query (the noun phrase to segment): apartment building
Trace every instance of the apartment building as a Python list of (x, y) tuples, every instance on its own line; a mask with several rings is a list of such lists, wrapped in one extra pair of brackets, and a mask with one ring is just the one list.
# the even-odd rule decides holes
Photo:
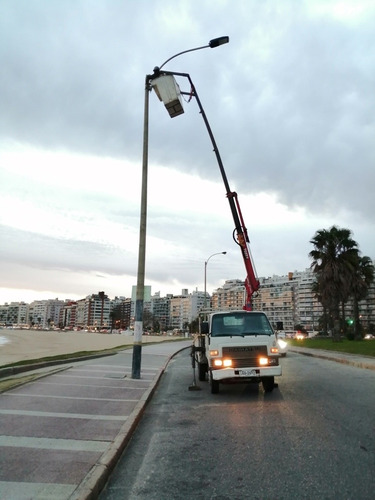
[(16, 325), (22, 327), (26, 323), (28, 315), (28, 304), (21, 302), (11, 302), (10, 304), (6, 303), (0, 306), (0, 325), (5, 326), (11, 326)]
[(172, 330), (176, 329), (179, 330), (185, 330), (190, 322), (191, 314), (191, 303), (189, 295), (187, 290), (183, 290), (181, 295), (173, 296), (170, 300), (170, 311), (169, 328)]
[(276, 329), (281, 329), (281, 324), (283, 330), (287, 332), (293, 332), (296, 321), (295, 298), (295, 288), (293, 282), (287, 277), (275, 276), (271, 278), (260, 278), (261, 285), (259, 290), (253, 298), (253, 310), (262, 311), (266, 313), (272, 325)]
[(49, 300), (34, 301), (29, 304), (28, 311), (28, 317), (25, 321), (30, 325), (44, 329), (59, 325), (60, 311), (64, 306), (66, 302), (62, 300), (56, 299), (47, 299)]
[[(317, 329), (318, 320), (322, 314), (322, 307), (314, 295), (312, 288), (314, 281), (314, 275), (310, 269), (300, 272), (291, 272), (284, 276), (274, 276), (266, 278), (259, 278), (260, 288), (253, 298), (253, 309), (263, 311), (267, 314), (273, 327), (277, 328), (282, 323), (284, 330), (292, 332), (298, 323), (309, 331)], [(229, 280), (220, 288), (214, 292), (211, 301), (213, 310), (236, 307), (242, 309), (244, 303), (245, 291), (244, 282), (239, 280)]]
[(68, 301), (60, 310), (59, 320), (58, 325), (61, 328), (72, 329), (77, 326), (77, 302), (73, 301)]
[(160, 331), (165, 331), (170, 329), (169, 323), (170, 321), (170, 302), (173, 295), (169, 293), (167, 296), (163, 297), (160, 296), (160, 292), (158, 292), (151, 297), (151, 312), (153, 316), (154, 322), (158, 326)]
[(223, 286), (214, 291), (210, 300), (211, 311), (216, 311), (232, 309), (242, 309), (244, 304), (245, 298), (245, 290), (244, 281), (236, 279), (231, 280), (227, 280)]
[(91, 329), (97, 330), (110, 328), (111, 321), (110, 317), (111, 307), (111, 302), (107, 295), (106, 295), (104, 291), (101, 291), (96, 294), (89, 295), (85, 298), (84, 311), (84, 324)]
[(117, 330), (126, 330), (130, 328), (131, 318), (131, 298), (127, 298), (120, 296), (122, 297), (115, 297), (111, 302), (111, 318), (112, 324), (111, 326)]

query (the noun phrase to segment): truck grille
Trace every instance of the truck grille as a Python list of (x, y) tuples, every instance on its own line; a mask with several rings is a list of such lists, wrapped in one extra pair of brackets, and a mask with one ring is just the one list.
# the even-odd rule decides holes
[(232, 368), (243, 368), (247, 367), (258, 366), (258, 358), (262, 355), (267, 356), (267, 346), (232, 346), (228, 347), (223, 347), (223, 358), (227, 357), (232, 359)]

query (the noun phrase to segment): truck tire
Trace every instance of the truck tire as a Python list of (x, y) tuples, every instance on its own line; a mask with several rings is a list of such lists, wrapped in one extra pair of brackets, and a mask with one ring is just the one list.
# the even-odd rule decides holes
[(206, 375), (208, 367), (209, 366), (205, 363), (199, 363), (198, 361), (198, 375), (199, 381), (205, 381), (206, 379)]
[(274, 377), (272, 376), (269, 377), (263, 377), (262, 380), (262, 384), (264, 392), (267, 393), (272, 392), (274, 388), (275, 384), (274, 383)]
[(212, 374), (212, 372), (210, 372), (210, 381), (211, 393), (214, 394), (218, 394), (219, 392), (219, 383), (218, 381), (213, 379)]

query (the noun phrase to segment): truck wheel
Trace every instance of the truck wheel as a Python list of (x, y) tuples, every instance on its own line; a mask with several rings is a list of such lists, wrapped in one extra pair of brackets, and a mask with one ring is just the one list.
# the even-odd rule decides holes
[(206, 379), (206, 374), (208, 366), (206, 363), (198, 363), (198, 375), (199, 381), (205, 381)]
[(264, 392), (268, 393), (273, 391), (274, 387), (274, 377), (272, 376), (268, 377), (263, 377), (262, 380), (262, 384), (264, 391)]
[(218, 394), (219, 392), (219, 383), (218, 381), (213, 379), (212, 374), (212, 372), (210, 372), (210, 381), (211, 393), (214, 394)]

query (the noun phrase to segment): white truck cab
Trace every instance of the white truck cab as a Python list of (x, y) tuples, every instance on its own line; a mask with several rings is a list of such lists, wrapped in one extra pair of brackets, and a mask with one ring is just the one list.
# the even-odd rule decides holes
[(280, 355), (275, 334), (267, 317), (263, 312), (255, 311), (238, 310), (232, 311), (212, 313), (206, 322), (201, 322), (201, 333), (195, 337), (192, 349), (192, 354), (198, 366), (199, 381), (204, 381), (208, 373), (212, 393), (218, 393), (220, 383), (236, 383), (261, 382), (265, 392), (271, 392), (275, 386), (274, 377), (283, 374), (279, 362)]

